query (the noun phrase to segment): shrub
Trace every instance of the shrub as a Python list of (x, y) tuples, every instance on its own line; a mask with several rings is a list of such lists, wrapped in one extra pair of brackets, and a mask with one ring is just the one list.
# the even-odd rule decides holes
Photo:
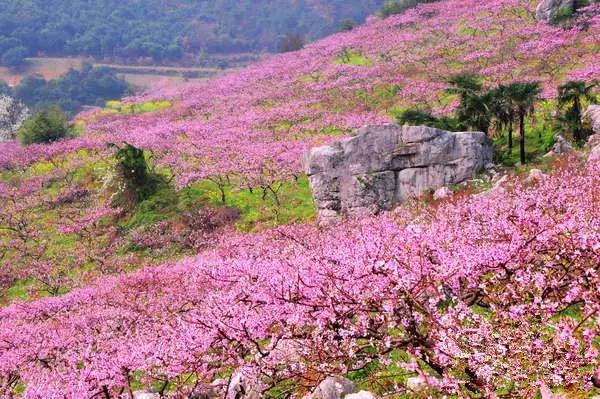
[(340, 26), (340, 31), (344, 32), (353, 30), (355, 26), (355, 22), (352, 20), (348, 20), (350, 19), (342, 21), (342, 22)]
[(17, 135), (20, 142), (24, 145), (30, 145), (36, 143), (50, 143), (69, 136), (70, 128), (67, 124), (66, 118), (62, 111), (56, 107), (51, 108), (51, 109), (37, 113), (24, 122)]
[(287, 34), (283, 40), (280, 46), (280, 53), (292, 52), (300, 50), (304, 47), (305, 43), (305, 39), (299, 34)]

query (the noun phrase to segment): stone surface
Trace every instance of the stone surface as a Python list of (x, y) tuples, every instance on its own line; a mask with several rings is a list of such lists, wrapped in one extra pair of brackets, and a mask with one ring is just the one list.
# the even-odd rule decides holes
[(159, 399), (160, 397), (160, 395), (156, 393), (152, 393), (143, 391), (136, 391), (134, 392), (133, 393), (133, 399)]
[(600, 105), (590, 105), (586, 110), (583, 116), (583, 122), (590, 125), (594, 134), (589, 137), (587, 144), (590, 148), (597, 147), (595, 146), (600, 145)]
[[(247, 383), (246, 379), (242, 373), (237, 370), (232, 376), (229, 382), (228, 388), (226, 387), (227, 391), (226, 398), (246, 399), (260, 399), (260, 394), (251, 386)], [(218, 386), (213, 382), (212, 386), (213, 386), (216, 390)]]
[(547, 178), (547, 175), (543, 173), (544, 172), (539, 169), (531, 169), (529, 172), (528, 176), (525, 181), (530, 184), (534, 183), (538, 183), (542, 181)]
[(572, 144), (563, 137), (561, 135), (557, 135), (555, 139), (555, 143), (552, 148), (552, 153), (557, 154), (562, 154), (572, 150), (573, 148)]
[(434, 200), (439, 200), (444, 199), (450, 196), (451, 195), (451, 191), (446, 187), (441, 187), (434, 192), (433, 197)]
[(27, 107), (22, 104), (11, 97), (3, 95), (0, 95), (0, 142), (15, 139), (16, 133), (22, 125), (25, 120), (29, 117), (30, 113)]
[(419, 196), (426, 191), (463, 182), (471, 178), (492, 161), (492, 143), (482, 132), (470, 132), (454, 133), (422, 126), (400, 126), (389, 124), (376, 126), (367, 126), (358, 130), (355, 135), (334, 145), (314, 148), (307, 154), (306, 168), (321, 221), (327, 221), (345, 214), (375, 213), (393, 208), (411, 197)]
[(415, 376), (417, 377), (411, 377), (407, 379), (407, 383), (406, 384), (407, 388), (408, 388), (414, 391), (418, 391), (423, 390), (426, 386), (426, 381), (424, 377), (420, 376)]
[(555, 19), (559, 13), (561, 9), (565, 9), (574, 10), (574, 0), (541, 0), (538, 5), (536, 9), (536, 18), (540, 21), (547, 23), (552, 23)]
[(335, 376), (337, 377), (329, 377), (322, 381), (316, 389), (309, 395), (303, 399), (341, 399), (352, 392), (354, 389), (354, 383), (346, 378)]
[(344, 399), (376, 399), (376, 398), (371, 392), (365, 391), (364, 390), (356, 393), (351, 394), (347, 395)]
[(589, 121), (592, 127), (592, 129), (596, 134), (600, 134), (600, 105), (590, 105), (586, 110), (583, 117), (584, 119)]
[(588, 158), (589, 161), (600, 161), (600, 144), (596, 146), (591, 150), (589, 155)]

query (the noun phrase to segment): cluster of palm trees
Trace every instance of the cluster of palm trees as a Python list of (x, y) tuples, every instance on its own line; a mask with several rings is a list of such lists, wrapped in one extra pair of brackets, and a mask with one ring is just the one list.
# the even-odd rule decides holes
[[(539, 82), (513, 82), (509, 84), (503, 84), (491, 89), (484, 89), (481, 78), (474, 75), (462, 74), (451, 77), (448, 81), (449, 85), (448, 93), (458, 96), (460, 102), (454, 117), (434, 117), (430, 111), (418, 109), (410, 109), (401, 113), (397, 119), (399, 124), (426, 125), (453, 131), (473, 129), (489, 134), (492, 127), (497, 131), (506, 131), (508, 135), (508, 147), (511, 152), (514, 145), (514, 127), (518, 125), (519, 139), (519, 157), (522, 164), (526, 162), (525, 141), (526, 118), (534, 113), (536, 104), (539, 100), (542, 89)], [(586, 139), (589, 132), (582, 122), (583, 102), (595, 102), (594, 90), (595, 84), (587, 84), (582, 81), (570, 81), (559, 88), (558, 108), (560, 112), (559, 121), (563, 130), (572, 132), (575, 140), (581, 143)]]

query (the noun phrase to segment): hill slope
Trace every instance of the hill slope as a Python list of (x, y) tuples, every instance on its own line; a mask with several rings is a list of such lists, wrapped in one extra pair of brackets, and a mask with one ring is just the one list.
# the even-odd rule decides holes
[[(265, 213), (256, 203), (272, 201), (272, 224), (309, 220), (312, 211), (301, 159), (307, 147), (337, 139), (362, 124), (388, 122), (405, 107), (430, 106), (436, 114), (453, 113), (458, 99), (445, 91), (447, 76), (462, 72), (482, 74), (488, 87), (499, 82), (540, 80), (545, 90), (536, 115), (538, 132), (549, 133), (557, 85), (571, 78), (599, 79), (600, 7), (585, 8), (572, 25), (553, 27), (536, 22), (530, 0), (448, 0), (430, 4), (326, 38), (298, 52), (275, 56), (260, 63), (207, 82), (156, 88), (143, 95), (81, 114), (76, 121), (81, 136), (45, 145), (0, 144), (0, 222), (2, 226), (0, 284), (4, 301), (19, 302), (0, 310), (0, 394), (31, 398), (130, 397), (135, 389), (155, 390), (174, 397), (189, 397), (205, 384), (240, 369), (251, 386), (269, 398), (299, 397), (329, 374), (343, 374), (379, 395), (415, 395), (407, 380), (409, 376), (427, 385), (422, 397), (511, 395), (530, 398), (544, 385), (577, 395), (597, 393), (591, 379), (598, 365), (598, 245), (600, 234), (599, 164), (572, 157), (551, 176), (533, 184), (511, 180), (505, 187), (482, 196), (459, 198), (425, 209), (417, 204), (380, 217), (348, 222), (326, 231), (309, 223), (250, 234), (235, 232), (222, 220)], [(144, 149), (150, 172), (158, 174), (158, 192), (130, 209), (114, 208), (115, 164), (121, 150), (132, 150), (125, 143)], [(198, 251), (205, 252), (185, 260), (175, 260)]]

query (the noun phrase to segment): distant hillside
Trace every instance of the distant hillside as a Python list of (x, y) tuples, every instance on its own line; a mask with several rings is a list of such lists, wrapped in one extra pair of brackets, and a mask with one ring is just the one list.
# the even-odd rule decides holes
[(298, 34), (311, 41), (339, 30), (343, 21), (363, 22), (364, 18), (383, 4), (383, 0), (273, 0), (209, 0), (205, 1), (189, 0), (101, 0), (97, 1), (75, 0), (68, 1), (56, 0), (3, 0), (0, 9), (0, 55), (8, 61), (15, 61), (24, 56), (49, 55), (57, 56), (72, 55), (82, 55), (100, 58), (128, 60), (150, 59), (154, 62), (180, 61), (184, 59), (194, 61), (202, 53), (227, 53), (278, 49), (286, 34)]

